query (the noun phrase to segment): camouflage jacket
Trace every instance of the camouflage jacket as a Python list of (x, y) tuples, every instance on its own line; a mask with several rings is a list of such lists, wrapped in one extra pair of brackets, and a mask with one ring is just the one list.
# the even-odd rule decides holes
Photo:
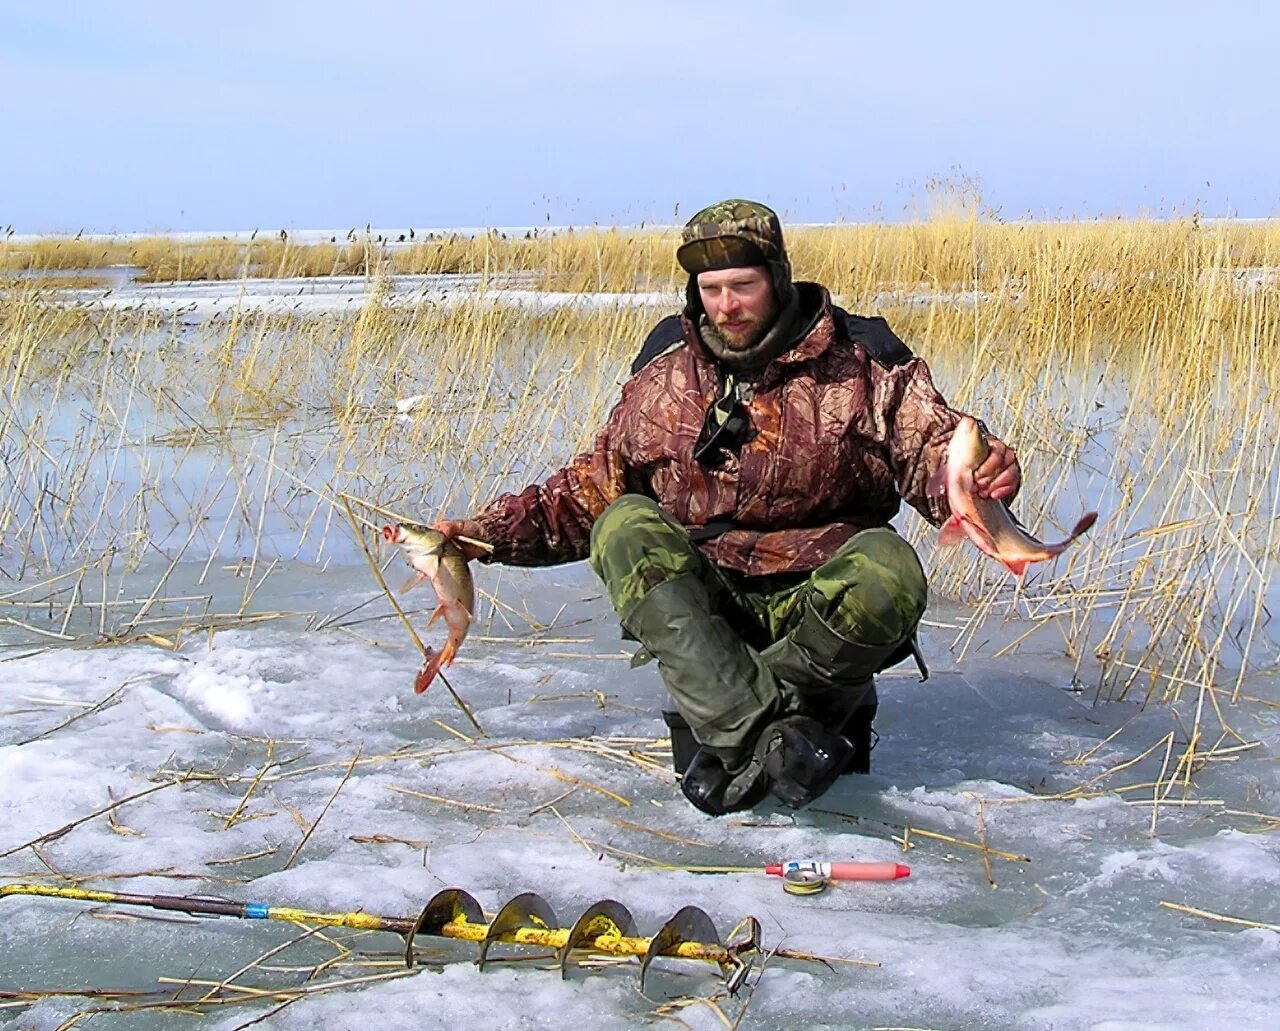
[(490, 561), (537, 567), (586, 558), (592, 524), (608, 505), (625, 493), (644, 493), (688, 528), (729, 519), (734, 527), (699, 545), (715, 564), (749, 575), (812, 571), (828, 559), (843, 542), (860, 530), (889, 523), (905, 500), (936, 526), (948, 517), (945, 499), (926, 495), (927, 478), (945, 460), (946, 442), (962, 414), (950, 408), (933, 385), (928, 367), (918, 358), (889, 370), (870, 360), (862, 348), (838, 336), (825, 289), (820, 291), (818, 316), (802, 339), (763, 369), (747, 402), (752, 432), (738, 453), (707, 469), (692, 457), (707, 410), (721, 391), (717, 367), (690, 320), (682, 316), (684, 342), (647, 364), (627, 382), (595, 445), (538, 485), (496, 499), (475, 516), (495, 550)]

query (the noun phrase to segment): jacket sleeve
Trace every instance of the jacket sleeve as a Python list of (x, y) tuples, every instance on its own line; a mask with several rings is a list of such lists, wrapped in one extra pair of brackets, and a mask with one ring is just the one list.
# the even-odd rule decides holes
[(625, 398), (616, 405), (590, 451), (583, 452), (541, 484), (531, 485), (519, 493), (502, 495), (483, 508), (474, 518), (484, 530), (484, 539), (495, 548), (486, 561), (528, 566), (545, 566), (584, 559), (589, 551), (591, 526), (609, 505), (628, 490), (627, 464), (620, 445), (626, 405)]
[(948, 442), (963, 413), (951, 408), (934, 386), (930, 371), (923, 360), (918, 358), (888, 371), (873, 366), (873, 384), (877, 410), (888, 445), (891, 465), (897, 489), (901, 497), (933, 525), (940, 526), (950, 515), (945, 496), (929, 495), (926, 486), (932, 474), (945, 463)]

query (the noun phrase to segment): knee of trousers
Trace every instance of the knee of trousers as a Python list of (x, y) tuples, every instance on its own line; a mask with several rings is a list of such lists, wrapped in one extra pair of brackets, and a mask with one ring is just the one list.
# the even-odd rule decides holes
[(810, 600), (831, 629), (851, 642), (871, 646), (895, 644), (910, 638), (924, 613), (927, 602), (927, 581), (918, 557), (912, 547), (895, 532), (886, 528), (876, 528), (856, 534), (826, 563), (813, 573)]
[(596, 520), (591, 531), (589, 564), (605, 585), (615, 609), (619, 614), (625, 614), (654, 587), (683, 575), (700, 573), (704, 561), (683, 526), (666, 513), (652, 499), (639, 495), (623, 495), (609, 506)]

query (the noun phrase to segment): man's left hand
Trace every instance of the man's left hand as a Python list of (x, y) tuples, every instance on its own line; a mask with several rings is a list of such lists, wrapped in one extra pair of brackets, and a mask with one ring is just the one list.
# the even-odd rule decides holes
[(1004, 500), (1012, 498), (1017, 492), (1021, 483), (1021, 470), (1015, 451), (996, 437), (987, 437), (989, 454), (982, 464), (975, 472), (975, 486), (979, 495), (994, 500)]

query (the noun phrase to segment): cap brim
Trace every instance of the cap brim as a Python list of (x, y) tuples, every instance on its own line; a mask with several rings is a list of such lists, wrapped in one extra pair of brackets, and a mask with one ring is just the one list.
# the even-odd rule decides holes
[(767, 265), (767, 258), (757, 244), (745, 237), (729, 235), (692, 240), (683, 244), (677, 250), (677, 259), (682, 268), (693, 276), (703, 272)]

